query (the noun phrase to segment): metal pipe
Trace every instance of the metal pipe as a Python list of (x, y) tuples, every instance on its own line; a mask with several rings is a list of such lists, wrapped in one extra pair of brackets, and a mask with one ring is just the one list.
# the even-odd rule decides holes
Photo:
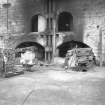
[(54, 19), (53, 22), (53, 60), (55, 56), (56, 43), (56, 40), (55, 42), (56, 38), (55, 40), (56, 36), (56, 24)]
[(102, 28), (100, 26), (99, 31), (99, 46), (100, 58), (100, 67), (102, 67), (103, 63), (103, 59), (102, 46)]

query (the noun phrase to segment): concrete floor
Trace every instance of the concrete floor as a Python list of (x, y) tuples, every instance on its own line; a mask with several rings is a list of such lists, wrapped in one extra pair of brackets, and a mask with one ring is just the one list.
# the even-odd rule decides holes
[(105, 105), (105, 73), (104, 68), (100, 68), (96, 67), (92, 72), (92, 70), (88, 72), (73, 72), (75, 71), (66, 72), (62, 70), (52, 70), (50, 69), (37, 71), (31, 72), (26, 72), (25, 74), (9, 78), (5, 79), (1, 79), (0, 84), (0, 105)]

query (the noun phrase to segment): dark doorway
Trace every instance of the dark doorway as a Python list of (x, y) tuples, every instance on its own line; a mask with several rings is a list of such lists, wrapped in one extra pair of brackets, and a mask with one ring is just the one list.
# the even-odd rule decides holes
[(70, 50), (74, 48), (88, 48), (90, 47), (82, 42), (74, 41), (68, 41), (70, 42), (66, 42), (62, 44), (59, 46), (58, 45), (59, 53), (60, 58), (61, 57), (65, 57), (68, 50)]
[[(15, 48), (17, 49), (18, 48), (22, 48), (34, 46), (35, 47), (35, 51), (36, 55), (39, 60), (44, 60), (45, 56), (44, 58), (45, 52), (45, 51), (44, 47), (39, 44), (35, 42), (24, 42), (20, 44)], [(18, 52), (17, 56), (19, 53), (19, 56), (21, 52)]]
[(68, 12), (63, 12), (59, 14), (58, 21), (58, 31), (71, 31), (73, 28), (73, 16)]
[(32, 17), (31, 23), (32, 27), (31, 31), (34, 32), (38, 32), (38, 15), (36, 15)]

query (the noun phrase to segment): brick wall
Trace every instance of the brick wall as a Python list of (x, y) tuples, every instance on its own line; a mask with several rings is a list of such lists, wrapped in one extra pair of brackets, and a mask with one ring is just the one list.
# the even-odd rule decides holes
[[(9, 0), (8, 3), (10, 3), (11, 4), (8, 9), (4, 6), (7, 2), (2, 2), (4, 3), (1, 2), (1, 6), (0, 11), (2, 19), (1, 17), (0, 20), (1, 21), (0, 24), (2, 27), (0, 27), (0, 30), (2, 30), (0, 33), (1, 34), (5, 35), (7, 32), (7, 24), (8, 26), (8, 32), (11, 36), (11, 34), (14, 35), (12, 34), (23, 33), (24, 31), (24, 18), (22, 4), (23, 3), (19, 2), (19, 0)], [(8, 16), (8, 20), (7, 18)]]
[(99, 50), (98, 45), (99, 47), (99, 29), (97, 29), (98, 24), (102, 29), (103, 45), (103, 55), (105, 55), (105, 37), (104, 39), (105, 35), (105, 1), (103, 0), (66, 0), (66, 3), (65, 0), (59, 0), (57, 1), (56, 12), (57, 10), (59, 15), (59, 12), (66, 11), (70, 12), (73, 16), (74, 30), (74, 31), (76, 35), (77, 40), (80, 39), (78, 40), (82, 41), (87, 44), (91, 47), (92, 47), (94, 52), (98, 59)]
[[(40, 13), (42, 13), (41, 10), (42, 12), (42, 7), (41, 3), (42, 5), (41, 1), (27, 0), (8, 0), (8, 3), (12, 4), (11, 5), (8, 9), (8, 33), (9, 31), (10, 35), (17, 34), (17, 35), (23, 33), (28, 33), (30, 30), (31, 19), (33, 15)], [(7, 31), (7, 8), (4, 7), (3, 4), (7, 3), (7, 0), (2, 1), (0, 0), (1, 1), (0, 4), (1, 8), (0, 9), (0, 26), (3, 26), (1, 27), (0, 28), (0, 34), (5, 34)]]
[[(8, 2), (10, 5), (8, 9), (4, 6), (7, 4), (7, 0), (0, 0), (0, 36), (2, 36), (4, 37), (0, 39), (1, 40), (0, 43), (0, 47), (2, 47), (2, 41), (3, 43), (2, 39), (4, 39), (6, 44), (5, 43), (5, 48), (8, 43), (12, 43), (8, 39), (14, 40), (15, 39), (11, 37), (13, 36), (17, 37), (16, 39), (18, 39), (18, 37), (19, 36), (26, 35), (30, 33), (31, 29), (31, 19), (33, 15), (40, 13), (42, 13), (43, 8), (41, 4), (42, 4), (42, 1), (35, 0), (37, 1), (31, 0), (8, 0)], [(14, 42), (13, 40), (13, 45), (14, 43)]]
[[(99, 40), (99, 35), (97, 27), (99, 25), (101, 28), (102, 26), (103, 45), (103, 56), (105, 52), (105, 30), (105, 8), (105, 1), (103, 0), (55, 0), (55, 10), (57, 13), (58, 16), (61, 11), (67, 11), (71, 13), (73, 16), (73, 21), (74, 27), (73, 25), (73, 30), (76, 36), (75, 35), (76, 40), (81, 41), (82, 41), (92, 47), (95, 54), (98, 58), (98, 54), (99, 48), (98, 50)], [(8, 1), (6, 0), (0, 0), (0, 36), (6, 36), (3, 38), (7, 38), (7, 39), (11, 36), (19, 36), (24, 35), (29, 33), (31, 28), (31, 20), (32, 16), (39, 13), (42, 14), (44, 13), (44, 4), (43, 6), (44, 0), (8, 0), (9, 3), (11, 3), (11, 5), (8, 10), (8, 32), (9, 37), (7, 37), (7, 9), (3, 7), (3, 3), (4, 4)]]
[[(19, 0), (8, 0), (9, 5), (10, 4), (8, 8), (8, 10), (5, 5), (7, 4), (7, 0), (2, 0), (2, 1), (0, 0), (0, 7), (1, 5), (0, 12), (0, 36), (3, 36), (4, 41), (5, 39), (5, 44), (7, 42), (8, 45), (9, 41), (8, 43), (6, 40), (10, 37), (12, 36), (21, 35), (23, 32), (24, 34), (25, 24), (24, 26), (25, 20), (24, 22), (24, 17), (23, 12), (24, 14), (24, 9), (21, 7), (23, 6), (21, 1), (20, 3)], [(1, 48), (2, 46), (2, 45), (0, 46)]]

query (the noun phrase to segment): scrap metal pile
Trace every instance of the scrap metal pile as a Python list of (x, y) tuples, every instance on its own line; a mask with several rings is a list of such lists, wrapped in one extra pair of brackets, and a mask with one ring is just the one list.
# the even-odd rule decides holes
[(17, 69), (15, 69), (15, 50), (13, 49), (0, 49), (1, 53), (0, 51), (0, 70), (1, 76), (6, 77), (15, 76), (13, 75), (23, 74), (24, 73), (23, 70)]
[[(29, 64), (31, 61), (32, 66), (33, 64), (32, 60), (36, 57), (32, 55), (34, 55), (32, 52), (34, 48), (32, 47), (25, 47), (27, 48), (11, 49), (13, 48), (7, 49), (0, 49), (0, 74), (4, 77), (8, 77), (20, 74), (23, 74), (24, 73), (24, 69), (21, 69), (17, 68), (17, 64), (16, 59), (17, 59), (16, 54), (20, 52), (23, 52), (24, 52), (23, 54), (21, 53), (22, 58), (21, 56), (20, 63), (21, 65), (21, 63), (26, 65), (28, 61)], [(26, 53), (24, 53), (27, 52), (28, 57), (22, 55), (27, 55), (26, 54)]]
[(68, 50), (68, 51), (66, 55), (65, 62), (65, 68), (69, 70), (70, 68), (70, 70), (81, 71), (86, 71), (93, 66), (94, 62), (94, 55), (91, 48), (74, 48), (76, 49)]

